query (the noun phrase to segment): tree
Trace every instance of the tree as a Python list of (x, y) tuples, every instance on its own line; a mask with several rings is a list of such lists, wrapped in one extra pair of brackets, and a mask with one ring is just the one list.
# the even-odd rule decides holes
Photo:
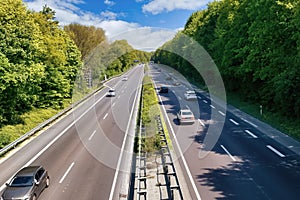
[(71, 24), (66, 26), (65, 25), (64, 29), (70, 36), (75, 42), (80, 51), (82, 56), (82, 60), (85, 60), (87, 57), (97, 46), (98, 45), (106, 40), (105, 32), (101, 28), (97, 28), (93, 26), (86, 26), (78, 24)]

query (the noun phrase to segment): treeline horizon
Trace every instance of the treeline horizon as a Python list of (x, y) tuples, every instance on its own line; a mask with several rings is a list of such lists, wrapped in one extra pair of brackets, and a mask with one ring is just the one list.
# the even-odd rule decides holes
[[(39, 13), (28, 9), (21, 0), (2, 0), (0, 7), (0, 120), (0, 128), (6, 125), (12, 125), (22, 123), (21, 115), (35, 108), (49, 108), (47, 107), (62, 109), (65, 105), (65, 100), (72, 98), (73, 91), (78, 74), (80, 76), (90, 70), (96, 71), (93, 75), (94, 80), (103, 80), (105, 76), (110, 77), (128, 70), (134, 63), (132, 59), (136, 60), (140, 60), (145, 62), (150, 59), (150, 54), (141, 51), (135, 50), (125, 41), (116, 41), (110, 44), (107, 39), (103, 30), (92, 26), (86, 26), (77, 24), (73, 24), (63, 27), (55, 19), (55, 11), (45, 5)], [(103, 64), (105, 57), (110, 61)]]
[[(244, 101), (255, 103), (262, 105), (271, 112), (276, 112), (289, 117), (300, 117), (300, 1), (296, 0), (284, 0), (280, 1), (268, 0), (223, 0), (209, 3), (206, 9), (198, 11), (192, 14), (188, 20), (183, 30), (179, 32), (172, 40), (166, 43), (154, 53), (153, 60), (170, 66), (176, 69), (193, 81), (204, 84), (203, 80), (188, 61), (177, 55), (165, 49), (181, 49), (181, 55), (187, 55), (186, 57), (197, 57), (197, 52), (193, 52), (192, 43), (196, 41), (208, 52), (221, 73), (227, 92), (238, 95)], [(187, 36), (191, 38), (190, 42), (183, 42), (182, 38)]]

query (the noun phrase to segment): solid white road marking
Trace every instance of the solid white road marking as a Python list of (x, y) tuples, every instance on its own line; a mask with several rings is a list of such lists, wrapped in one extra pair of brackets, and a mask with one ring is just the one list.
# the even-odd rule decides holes
[(245, 130), (245, 132), (252, 136), (254, 138), (259, 138), (257, 136), (250, 131), (249, 130)]
[(209, 106), (214, 109), (215, 109), (215, 106), (211, 105)]
[(217, 111), (222, 115), (225, 116), (226, 114), (221, 111)]
[(280, 152), (270, 145), (265, 146), (268, 148), (279, 156), (281, 157), (285, 157), (285, 155)]
[(198, 98), (198, 99), (202, 99), (199, 95)]
[(94, 130), (94, 131), (89, 138), (89, 141), (92, 139), (96, 132), (96, 130)]
[(59, 183), (61, 184), (69, 173), (73, 167), (75, 163), (73, 161), (63, 176), (60, 180)]
[(108, 114), (107, 112), (103, 118), (103, 119), (107, 119), (105, 118), (109, 115)]
[(198, 121), (199, 121), (201, 125), (205, 127), (205, 125), (199, 118)]
[(113, 103), (112, 106), (113, 108), (115, 105), (115, 103)]
[(220, 145), (224, 151), (228, 154), (233, 161), (237, 161), (236, 160), (230, 153), (223, 145)]
[(205, 100), (203, 100), (204, 103), (209, 103)]
[(232, 119), (229, 120), (236, 125), (238, 125), (240, 124)]
[[(179, 144), (176, 136), (174, 132), (174, 130), (171, 124), (170, 119), (169, 119), (163, 103), (161, 105), (163, 109), (163, 111), (166, 117), (166, 119), (168, 123), (172, 134), (175, 142), (178, 148), (179, 153), (186, 171), (191, 183), (197, 199), (200, 200), (201, 200), (201, 198), (198, 190), (195, 183), (192, 175), (190, 171), (184, 156)], [(161, 103), (162, 101), (162, 100), (160, 96), (158, 96), (160, 101)], [(156, 88), (156, 84), (154, 82), (155, 86)]]
[[(124, 138), (122, 143), (121, 152), (119, 158), (118, 157), (117, 167), (115, 171), (115, 172), (111, 189), (110, 193), (109, 200), (112, 200), (114, 195), (115, 189), (116, 189), (117, 179), (119, 174), (121, 163), (123, 156), (125, 147), (125, 143), (129, 134), (130, 123), (132, 119), (134, 111), (135, 106), (132, 106), (128, 122), (127, 123), (127, 127), (126, 129)], [(138, 93), (136, 90), (136, 92), (133, 104), (131, 105), (135, 105), (136, 103)], [(143, 75), (142, 77), (141, 75), (139, 82), (140, 83), (141, 83)]]

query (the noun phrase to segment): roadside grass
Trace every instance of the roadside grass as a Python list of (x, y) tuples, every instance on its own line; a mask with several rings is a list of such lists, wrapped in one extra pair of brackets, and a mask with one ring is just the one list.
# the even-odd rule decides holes
[(20, 116), (23, 122), (22, 124), (12, 125), (3, 126), (0, 130), (0, 149), (4, 147), (20, 137), (34, 128), (44, 121), (50, 118), (62, 110), (63, 109), (46, 108), (40, 109), (34, 108), (34, 109)]
[(267, 110), (262, 109), (264, 110), (263, 111), (261, 116), (260, 109), (260, 105), (249, 102), (246, 102), (242, 100), (239, 96), (233, 94), (227, 93), (227, 100), (229, 104), (234, 106), (239, 109), (251, 115), (256, 118), (269, 124), (273, 127), (295, 139), (295, 140), (300, 141), (300, 119), (292, 119), (277, 113), (270, 112)]
[(161, 137), (158, 132), (157, 121), (155, 117), (160, 116), (163, 127), (165, 133), (167, 138), (168, 144), (171, 144), (167, 128), (158, 103), (158, 98), (156, 94), (155, 88), (151, 78), (147, 75), (143, 79), (142, 98), (143, 106), (141, 111), (141, 115), (146, 132), (146, 137), (142, 139), (144, 146), (144, 150), (149, 153), (153, 153), (158, 152), (161, 148)]

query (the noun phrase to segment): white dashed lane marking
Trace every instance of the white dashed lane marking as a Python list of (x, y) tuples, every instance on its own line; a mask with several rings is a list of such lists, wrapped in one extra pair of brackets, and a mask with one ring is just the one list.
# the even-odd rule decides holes
[(276, 149), (270, 145), (265, 146), (268, 148), (279, 156), (283, 158), (284, 157), (286, 156), (280, 152)]
[(221, 115), (225, 116), (225, 113), (221, 112), (223, 111), (218, 111)]
[(198, 121), (199, 121), (201, 125), (205, 127), (205, 125), (199, 118)]
[(105, 118), (109, 115), (108, 114), (107, 112), (103, 118), (103, 119), (107, 119)]
[(247, 133), (254, 138), (258, 138), (255, 134), (248, 130), (245, 130), (246, 134)]
[(233, 161), (237, 161), (236, 160), (230, 153), (222, 144), (221, 147), (230, 157)]
[(60, 180), (59, 183), (61, 184), (69, 173), (73, 167), (75, 163), (73, 161), (63, 176)]
[(89, 141), (92, 139), (96, 132), (96, 130), (94, 130), (94, 131), (89, 138)]
[(239, 124), (239, 123), (232, 119), (230, 119), (231, 122), (238, 126)]

